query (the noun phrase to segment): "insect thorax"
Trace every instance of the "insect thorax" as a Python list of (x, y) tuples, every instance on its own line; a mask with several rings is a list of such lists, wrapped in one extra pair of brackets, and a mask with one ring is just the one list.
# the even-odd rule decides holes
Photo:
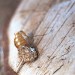
[(25, 62), (30, 62), (34, 61), (37, 57), (37, 52), (35, 48), (24, 46), (23, 46), (19, 48), (19, 53), (18, 51), (20, 60), (23, 60)]

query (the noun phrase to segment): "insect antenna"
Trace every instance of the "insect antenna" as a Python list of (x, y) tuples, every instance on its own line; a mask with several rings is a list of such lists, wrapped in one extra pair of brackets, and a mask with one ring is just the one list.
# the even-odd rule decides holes
[(40, 35), (35, 35), (32, 37), (43, 36), (50, 34), (51, 31), (48, 31), (50, 32)]

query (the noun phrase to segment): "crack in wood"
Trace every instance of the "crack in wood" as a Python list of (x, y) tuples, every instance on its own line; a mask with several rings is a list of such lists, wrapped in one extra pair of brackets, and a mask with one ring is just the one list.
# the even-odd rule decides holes
[(61, 57), (66, 55), (71, 51), (70, 46), (66, 49), (67, 51), (65, 54), (61, 55)]
[[(59, 31), (65, 23), (67, 20), (68, 18), (69, 20), (69, 17), (74, 13), (72, 12), (65, 20), (57, 32), (50, 43), (51, 43)], [(70, 8), (69, 7), (67, 14), (69, 12), (72, 7), (73, 7), (74, 3), (73, 4)], [(46, 46), (45, 44), (44, 48)]]
[[(67, 17), (63, 24), (58, 31), (60, 30), (66, 21), (73, 13), (73, 11), (68, 18)], [(59, 45), (61, 44), (68, 34), (73, 26), (72, 26), (66, 35), (62, 41)], [(51, 56), (56, 52), (54, 50), (54, 52)], [(73, 4), (71, 7), (72, 9)], [(58, 48), (57, 46), (56, 50)], [(48, 67), (50, 64), (47, 66)], [(69, 11), (70, 11), (70, 10), (69, 9)], [(55, 36), (54, 35), (54, 37), (55, 37)]]
[[(25, 11), (26, 12), (29, 13), (27, 11), (31, 12), (28, 18), (22, 25), (26, 25), (26, 24), (30, 18), (36, 11), (37, 7), (38, 9), (39, 3), (39, 2), (38, 2), (36, 7), (31, 11), (32, 10), (28, 10), (24, 11), (26, 10), (21, 11), (23, 10), (19, 11), (22, 15)], [(41, 3), (42, 2), (40, 2), (40, 3)], [(45, 10), (45, 12), (46, 12), (46, 11)], [(39, 26), (38, 25), (38, 27), (39, 27)], [(22, 29), (23, 29), (23, 28), (22, 27)]]
[(56, 56), (53, 57), (48, 59), (49, 63), (45, 68), (47, 68), (50, 64), (52, 61)]
[[(51, 55), (49, 58), (50, 60), (50, 58), (53, 59), (57, 56), (53, 56), (53, 55), (56, 51), (57, 49), (61, 44), (64, 40), (71, 30), (73, 26), (72, 26), (64, 38), (55, 50)], [(70, 49), (70, 47), (69, 47), (66, 49)], [(48, 66), (47, 67), (49, 66), (51, 62), (49, 61), (50, 62)], [(66, 55), (68, 53), (67, 51)]]
[[(69, 17), (74, 13), (72, 12), (65, 20), (57, 32), (54, 36), (50, 43), (51, 43), (59, 31), (65, 23), (67, 20), (68, 18), (69, 20)], [(73, 3), (71, 7), (69, 8), (67, 14), (69, 12), (72, 7), (73, 7), (74, 3)], [(46, 45), (47, 47), (47, 44), (41, 49), (43, 50)], [(55, 14), (57, 15), (59, 13)], [(48, 35), (50, 33), (49, 31)], [(41, 41), (38, 43), (39, 44)], [(55, 18), (54, 17), (54, 19), (55, 19)], [(42, 38), (41, 37), (41, 39), (42, 39)], [(53, 52), (53, 54), (54, 54), (54, 53)], [(55, 17), (56, 17), (56, 16), (55, 16)]]
[[(67, 36), (73, 27), (74, 25), (69, 29), (69, 30), (65, 36), (64, 37), (60, 44), (59, 44), (55, 50), (51, 55), (52, 57), (53, 55), (57, 50), (57, 49), (61, 44)], [(68, 50), (71, 48), (69, 47), (65, 50), (67, 50), (67, 52), (70, 52)]]
[(63, 63), (62, 65), (53, 72), (53, 75), (61, 69), (64, 65)]
[[(47, 34), (43, 34), (43, 36), (49, 34), (51, 31), (48, 33), (45, 32), (51, 27), (50, 26), (49, 24), (49, 28), (48, 26), (46, 30), (44, 33), (45, 33)], [(54, 18), (51, 23), (55, 20), (56, 17), (60, 10), (59, 8), (59, 10), (56, 14)], [(40, 41), (41, 42), (43, 38), (42, 36), (41, 38), (37, 45), (39, 45)], [(46, 28), (46, 27), (45, 26), (45, 28)], [(44, 47), (45, 47), (45, 46), (44, 45)]]
[[(48, 60), (50, 63), (45, 68), (47, 68), (50, 64), (52, 61), (56, 56), (53, 56), (54, 53), (51, 56), (47, 56), (48, 57)], [(69, 30), (64, 38), (62, 41), (59, 46), (60, 46), (63, 41), (69, 33), (73, 27), (73, 26)], [(70, 49), (70, 46), (66, 49), (67, 50), (67, 53), (65, 54), (64, 55), (68, 54), (70, 51), (68, 51)], [(62, 59), (62, 60), (65, 60), (65, 59)], [(56, 51), (56, 50), (55, 50)], [(63, 56), (63, 55), (62, 56)], [(53, 57), (52, 56), (53, 56)], [(52, 58), (51, 58), (52, 57)], [(52, 60), (51, 59), (52, 59)], [(49, 61), (50, 60), (50, 61)]]

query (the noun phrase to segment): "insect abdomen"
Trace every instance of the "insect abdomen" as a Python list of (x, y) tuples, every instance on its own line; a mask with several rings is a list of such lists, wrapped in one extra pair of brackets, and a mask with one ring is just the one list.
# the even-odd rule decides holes
[(17, 48), (19, 48), (23, 46), (27, 46), (29, 44), (27, 42), (22, 35), (23, 34), (24, 36), (24, 33), (22, 31), (15, 34), (15, 36), (14, 43)]

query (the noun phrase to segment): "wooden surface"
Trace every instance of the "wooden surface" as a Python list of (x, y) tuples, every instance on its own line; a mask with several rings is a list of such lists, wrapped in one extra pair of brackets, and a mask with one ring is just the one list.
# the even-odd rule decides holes
[[(34, 41), (34, 43), (36, 46), (38, 50), (39, 54), (39, 56), (37, 60), (31, 63), (27, 64), (25, 64), (22, 68), (19, 73), (19, 75), (61, 75), (75, 75), (75, 1), (73, 0), (69, 0), (57, 3), (54, 4), (54, 0), (53, 1), (49, 0), (23, 0), (23, 1), (19, 7), (18, 8), (9, 25), (8, 33), (9, 39), (9, 64), (12, 69), (16, 72), (17, 70), (17, 66), (19, 62), (18, 56), (18, 52), (16, 47), (14, 45), (14, 33), (19, 32), (17, 31), (23, 30), (28, 36), (31, 33), (33, 33), (34, 36), (36, 36), (36, 37), (33, 37)], [(45, 36), (37, 36), (35, 35), (44, 35)], [(43, 34), (48, 34), (46, 35)]]

